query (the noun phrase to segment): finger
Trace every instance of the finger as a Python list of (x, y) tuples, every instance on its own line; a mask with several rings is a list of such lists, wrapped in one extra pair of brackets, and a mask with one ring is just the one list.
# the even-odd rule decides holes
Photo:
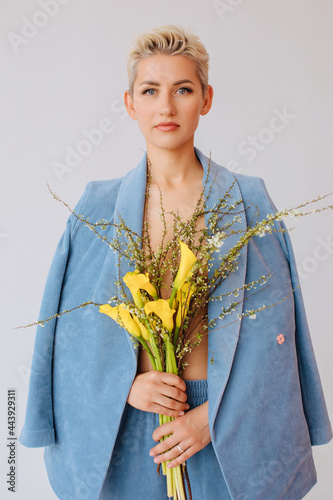
[[(155, 446), (150, 450), (150, 456), (155, 457), (159, 456), (162, 454), (164, 456), (166, 452), (173, 449), (178, 443), (179, 442), (179, 438), (175, 438), (173, 434), (169, 435), (166, 435), (169, 437), (167, 437), (161, 442)], [(178, 449), (177, 447), (178, 451), (181, 451)]]
[[(167, 436), (174, 433), (175, 429), (175, 424), (176, 420), (172, 420), (174, 421), (167, 422), (157, 427), (154, 431), (152, 435), (153, 440), (156, 441), (160, 441), (162, 437)], [(174, 445), (175, 443), (174, 441), (170, 446)]]
[(177, 375), (171, 373), (163, 372), (159, 372), (162, 373), (162, 380), (164, 383), (177, 388), (183, 392), (186, 392), (186, 384), (183, 379), (182, 379)]
[[(171, 460), (167, 465), (168, 468), (172, 468), (182, 464), (198, 451), (200, 450), (195, 447), (196, 446), (191, 446), (185, 450), (184, 453), (180, 453), (176, 458)], [(182, 449), (184, 449), (182, 445)]]
[(157, 456), (155, 456), (154, 461), (156, 464), (172, 460), (178, 458), (182, 460), (183, 461), (187, 460), (181, 457), (185, 452), (188, 449), (184, 443), (182, 442), (181, 446), (180, 447), (185, 451), (181, 451), (178, 447), (178, 445), (173, 446), (172, 448), (162, 453)]
[(187, 394), (178, 388), (173, 386), (168, 385), (163, 383), (162, 390), (162, 394), (166, 396), (171, 399), (175, 400), (179, 402), (184, 403), (187, 401)]
[(159, 414), (175, 418), (185, 415), (185, 412), (182, 410), (171, 410), (171, 409), (156, 403), (151, 405), (149, 411), (153, 413)]
[(175, 410), (182, 411), (189, 409), (189, 404), (186, 402), (182, 402), (178, 401), (166, 396), (162, 395), (158, 395), (155, 402), (160, 405), (165, 407), (171, 410)]

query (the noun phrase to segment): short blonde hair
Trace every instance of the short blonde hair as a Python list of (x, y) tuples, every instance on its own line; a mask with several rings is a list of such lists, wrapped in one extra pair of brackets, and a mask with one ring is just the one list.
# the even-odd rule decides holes
[(128, 58), (127, 67), (129, 87), (129, 93), (133, 98), (133, 89), (137, 71), (137, 64), (142, 59), (156, 54), (181, 55), (186, 57), (193, 61), (196, 69), (196, 73), (201, 84), (203, 96), (205, 95), (208, 85), (209, 56), (199, 37), (180, 27), (173, 25), (165, 25), (148, 32), (142, 33), (135, 38), (133, 44), (128, 53)]

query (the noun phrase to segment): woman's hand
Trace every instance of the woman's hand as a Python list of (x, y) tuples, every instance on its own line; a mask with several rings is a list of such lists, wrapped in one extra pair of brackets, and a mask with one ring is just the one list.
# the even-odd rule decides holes
[[(181, 464), (197, 452), (204, 448), (211, 440), (208, 421), (208, 400), (205, 403), (189, 411), (184, 415), (168, 423), (162, 425), (156, 428), (152, 436), (155, 441), (159, 441), (164, 436), (171, 434), (169, 437), (154, 447), (150, 451), (150, 455), (155, 456), (154, 463), (160, 463), (169, 460), (173, 460), (167, 466), (170, 468)], [(184, 452), (181, 452), (177, 445), (178, 444)]]
[(177, 417), (184, 414), (184, 411), (190, 407), (186, 402), (187, 398), (186, 389), (186, 385), (183, 379), (174, 374), (152, 370), (144, 373), (138, 374), (134, 380), (127, 401), (132, 406), (141, 410), (166, 415), (173, 417)]

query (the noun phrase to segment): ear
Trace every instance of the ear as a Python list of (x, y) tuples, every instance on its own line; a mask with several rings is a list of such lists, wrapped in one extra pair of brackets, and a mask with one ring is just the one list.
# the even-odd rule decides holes
[(202, 115), (206, 115), (209, 111), (211, 109), (213, 97), (213, 89), (211, 85), (208, 85), (205, 96), (200, 114)]
[(126, 90), (124, 96), (124, 101), (126, 109), (128, 114), (133, 120), (137, 120), (136, 113), (133, 104), (132, 99), (128, 90)]

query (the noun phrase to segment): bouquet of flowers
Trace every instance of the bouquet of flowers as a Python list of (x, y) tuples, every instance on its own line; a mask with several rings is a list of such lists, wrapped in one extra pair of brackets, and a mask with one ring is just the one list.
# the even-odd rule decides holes
[[(307, 212), (300, 210), (311, 203), (319, 201), (323, 196), (292, 209), (286, 209), (270, 214), (260, 221), (254, 221), (244, 230), (237, 229), (237, 224), (240, 220), (241, 200), (228, 204), (233, 186), (232, 184), (214, 206), (209, 209), (207, 203), (211, 189), (210, 185), (206, 199), (203, 191), (196, 205), (191, 219), (183, 220), (178, 213), (171, 212), (173, 219), (173, 239), (166, 244), (164, 240), (167, 232), (166, 216), (161, 197), (161, 221), (164, 227), (162, 242), (155, 253), (151, 248), (149, 236), (149, 223), (145, 222), (142, 237), (133, 232), (119, 215), (114, 221), (99, 220), (94, 223), (73, 211), (51, 190), (53, 197), (65, 204), (71, 212), (115, 252), (119, 268), (122, 259), (129, 261), (134, 269), (119, 277), (117, 283), (118, 293), (105, 304), (97, 304), (91, 301), (78, 305), (75, 309), (92, 304), (99, 307), (99, 311), (118, 323), (129, 333), (136, 347), (141, 345), (148, 355), (154, 370), (172, 373), (180, 376), (187, 363), (184, 359), (200, 342), (202, 337), (212, 328), (217, 318), (208, 321), (207, 306), (210, 300), (221, 302), (219, 319), (223, 319), (230, 314), (243, 299), (237, 300), (241, 290), (253, 290), (254, 295), (268, 286), (269, 275), (260, 276), (255, 280), (223, 295), (215, 295), (218, 286), (237, 270), (238, 259), (242, 250), (255, 235), (260, 237), (278, 230), (275, 223), (287, 216), (299, 217), (333, 207), (316, 208)], [(192, 498), (190, 484), (186, 468), (186, 462), (171, 469), (167, 468), (167, 462), (162, 462), (163, 474), (167, 476), (167, 496), (176, 500), (186, 500), (184, 477), (187, 481), (190, 500)], [(244, 309), (238, 320), (246, 316), (255, 319), (256, 313), (276, 304), (263, 304), (254, 309)], [(225, 242), (232, 234), (238, 237), (236, 244), (223, 254), (221, 250)], [(162, 298), (162, 292), (167, 276), (171, 277), (171, 286), (168, 298)], [(105, 235), (105, 229), (111, 225), (116, 229), (116, 237), (112, 239)], [(72, 308), (33, 324), (43, 324), (53, 318), (72, 311)], [(160, 426), (174, 418), (164, 415), (159, 415)], [(218, 255), (218, 268), (212, 269), (212, 256)], [(198, 221), (205, 218), (204, 228), (199, 229)], [(193, 330), (197, 330), (194, 340), (187, 334)], [(149, 175), (146, 193), (149, 197)]]

